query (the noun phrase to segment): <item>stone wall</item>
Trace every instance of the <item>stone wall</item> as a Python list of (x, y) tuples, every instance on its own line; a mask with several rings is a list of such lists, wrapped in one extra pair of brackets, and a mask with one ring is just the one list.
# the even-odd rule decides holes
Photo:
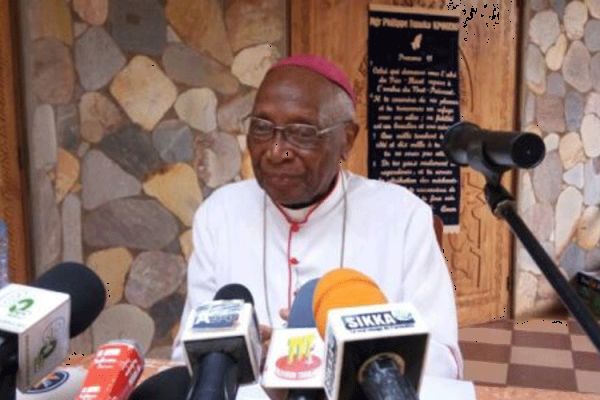
[[(518, 197), (520, 211), (536, 236), (555, 260), (566, 277), (572, 278), (578, 271), (600, 269), (600, 0), (569, 1), (561, 0), (530, 0), (526, 23), (527, 29), (524, 33), (524, 70), (522, 118), (521, 128), (541, 134), (546, 145), (546, 157), (542, 164), (531, 172), (520, 172)], [(521, 245), (517, 249), (515, 312), (517, 316), (543, 315), (558, 307), (558, 300), (552, 289)]]
[(185, 298), (186, 260), (191, 250), (190, 228), (194, 211), (215, 188), (251, 174), (243, 136), (240, 130), (240, 119), (249, 113), (255, 92), (267, 68), (287, 50), (285, 0), (30, 0), (21, 2), (25, 72), (32, 210), (32, 231), (36, 275), (63, 260), (83, 262), (94, 269), (104, 281), (109, 298), (105, 310), (89, 330), (73, 341), (73, 352), (88, 354), (97, 346), (117, 337), (132, 337), (155, 357), (168, 356)]

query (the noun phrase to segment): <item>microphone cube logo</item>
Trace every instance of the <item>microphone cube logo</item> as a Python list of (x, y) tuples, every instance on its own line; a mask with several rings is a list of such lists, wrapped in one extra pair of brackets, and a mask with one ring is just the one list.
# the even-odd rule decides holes
[(49, 392), (58, 388), (67, 382), (70, 376), (69, 372), (62, 370), (58, 370), (49, 375), (24, 394), (39, 394)]
[(34, 305), (34, 300), (31, 298), (25, 298), (20, 300), (11, 306), (10, 305), (9, 311), (13, 316), (18, 317), (22, 317), (26, 315), (28, 309)]
[(223, 300), (221, 301), (213, 301), (203, 304), (196, 308), (192, 328), (194, 330), (217, 329), (225, 329), (235, 327), (239, 321), (240, 315), (244, 302), (239, 300)]
[(7, 310), (7, 315), (12, 318), (21, 319), (28, 317), (32, 313), (35, 302), (33, 298), (31, 298), (30, 293), (26, 290), (15, 290), (10, 292), (1, 298), (0, 299), (0, 308)]
[(397, 310), (385, 311), (365, 313), (343, 316), (342, 319), (344, 326), (348, 331), (355, 332), (377, 331), (391, 329), (410, 327), (414, 327), (415, 321), (413, 316), (410, 312)]
[(64, 336), (66, 329), (66, 321), (62, 318), (57, 318), (50, 323), (43, 332), (43, 339), (40, 347), (34, 360), (34, 372), (38, 372), (44, 368), (46, 362), (52, 355), (55, 351), (58, 345), (58, 337)]
[(275, 373), (280, 378), (291, 380), (303, 380), (312, 378), (316, 373), (318, 369), (321, 365), (322, 361), (317, 355), (313, 354), (315, 337), (314, 333), (306, 335), (292, 337), (288, 339), (288, 354), (277, 359)]

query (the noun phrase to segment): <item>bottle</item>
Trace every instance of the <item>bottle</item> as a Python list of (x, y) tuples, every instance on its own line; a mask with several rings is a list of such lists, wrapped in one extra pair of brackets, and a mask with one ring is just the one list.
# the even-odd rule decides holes
[(9, 283), (8, 268), (9, 259), (8, 258), (9, 245), (8, 238), (8, 229), (6, 224), (4, 220), (0, 219), (0, 288), (4, 287)]

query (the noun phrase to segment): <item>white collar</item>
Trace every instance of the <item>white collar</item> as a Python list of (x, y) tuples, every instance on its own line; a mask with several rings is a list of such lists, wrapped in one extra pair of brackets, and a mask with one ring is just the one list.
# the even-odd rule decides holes
[(277, 205), (267, 196), (268, 200), (269, 210), (271, 213), (279, 215), (280, 218), (284, 218), (289, 223), (295, 222), (300, 223), (308, 223), (309, 221), (316, 220), (332, 211), (337, 206), (342, 202), (344, 194), (344, 184), (343, 180), (347, 180), (346, 174), (343, 170), (339, 170), (334, 187), (329, 194), (315, 205), (311, 205), (301, 209), (293, 209)]

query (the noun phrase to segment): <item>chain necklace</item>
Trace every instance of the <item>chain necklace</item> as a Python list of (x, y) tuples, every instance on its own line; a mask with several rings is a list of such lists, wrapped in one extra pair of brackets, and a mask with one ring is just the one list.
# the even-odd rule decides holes
[[(267, 273), (266, 269), (267, 263), (267, 195), (264, 191), (263, 204), (263, 242), (262, 257), (263, 287), (266, 310), (270, 326), (273, 327), (273, 323), (271, 315), (269, 295), (267, 279)], [(344, 264), (347, 214), (347, 195), (344, 170), (340, 172), (341, 178), (341, 182), (343, 193), (343, 210), (341, 230), (340, 252), (339, 263), (339, 268), (343, 268)]]

